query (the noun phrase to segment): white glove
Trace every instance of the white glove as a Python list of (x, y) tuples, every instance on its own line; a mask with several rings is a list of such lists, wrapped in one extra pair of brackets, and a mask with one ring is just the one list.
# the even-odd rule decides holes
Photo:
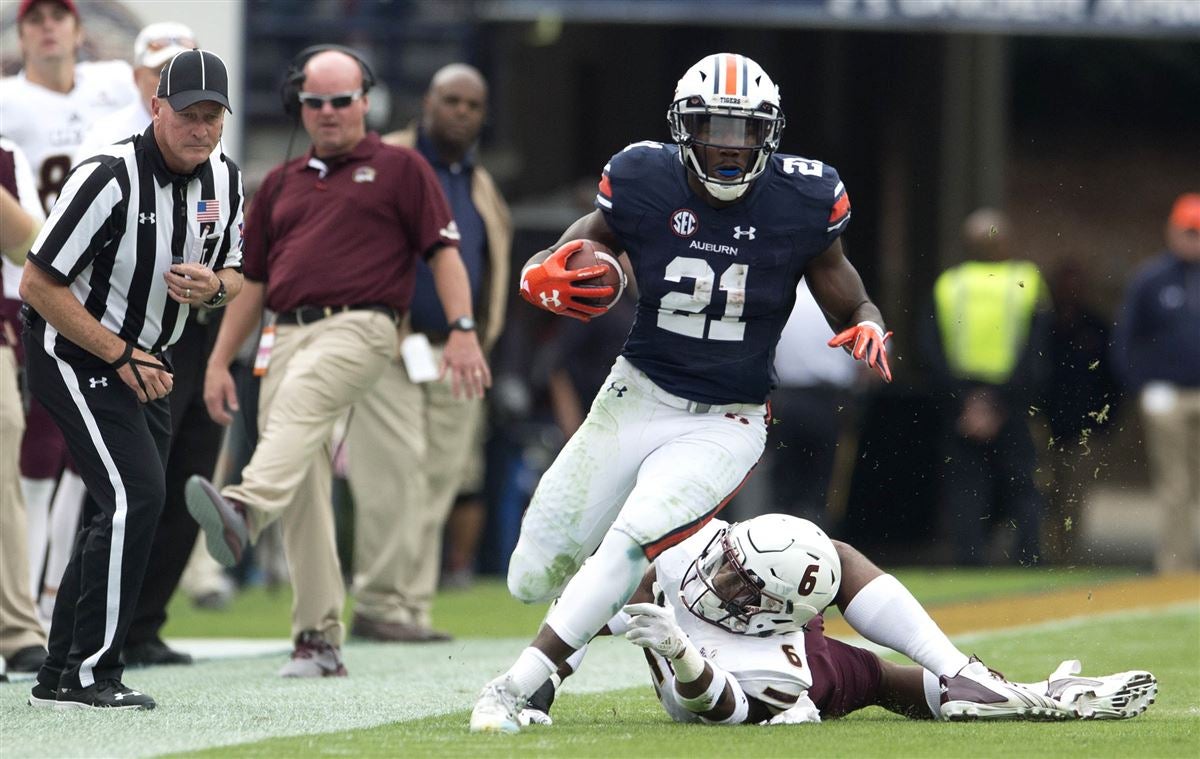
[(811, 723), (817, 723), (821, 722), (819, 710), (805, 693), (800, 697), (794, 706), (759, 724), (770, 725)]
[(669, 659), (676, 659), (681, 657), (690, 643), (676, 622), (672, 608), (659, 606), (653, 603), (639, 603), (625, 606), (622, 610), (630, 616), (629, 629), (624, 635), (629, 641), (639, 646), (652, 650)]

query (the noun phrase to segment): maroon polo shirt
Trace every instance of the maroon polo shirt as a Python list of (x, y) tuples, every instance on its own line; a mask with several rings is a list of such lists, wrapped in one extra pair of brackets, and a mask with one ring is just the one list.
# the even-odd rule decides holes
[(432, 168), (415, 150), (384, 144), (372, 131), (347, 155), (322, 161), (310, 152), (271, 171), (251, 203), (245, 223), (242, 270), (246, 278), (266, 284), (266, 306), (279, 313), (303, 306), (331, 306), (384, 304), (406, 313), (413, 295), (417, 256), (427, 257), (442, 246), (457, 246), (457, 235), (449, 206)]

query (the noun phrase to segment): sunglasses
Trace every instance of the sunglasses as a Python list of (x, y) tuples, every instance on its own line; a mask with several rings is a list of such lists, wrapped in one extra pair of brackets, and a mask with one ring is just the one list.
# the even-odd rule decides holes
[(320, 95), (304, 92), (298, 93), (298, 99), (305, 107), (315, 110), (321, 110), (327, 102), (335, 109), (344, 109), (363, 96), (363, 91), (359, 89), (352, 92), (332, 95)]

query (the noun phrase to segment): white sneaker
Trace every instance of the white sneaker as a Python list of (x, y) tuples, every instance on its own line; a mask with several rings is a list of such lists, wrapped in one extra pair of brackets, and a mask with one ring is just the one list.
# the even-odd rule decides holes
[(957, 721), (980, 720), (1058, 720), (1075, 718), (1075, 712), (1052, 698), (1020, 685), (1007, 681), (1002, 675), (989, 669), (973, 655), (968, 663), (955, 676), (940, 676), (941, 700), (940, 719)]
[(470, 720), (470, 732), (482, 732), (517, 733), (521, 728), (519, 713), (526, 702), (513, 690), (510, 676), (504, 675), (494, 679), (483, 688), (474, 706)]
[(293, 652), (289, 660), (279, 671), (279, 676), (287, 678), (344, 677), (348, 674), (342, 661), (340, 649), (325, 641), (319, 632), (306, 630), (297, 637)]
[(1045, 694), (1074, 709), (1079, 719), (1128, 719), (1139, 715), (1155, 702), (1157, 687), (1156, 678), (1148, 671), (1131, 671), (1096, 677), (1080, 676), (1081, 666), (1079, 660), (1068, 660), (1061, 663), (1045, 684)]

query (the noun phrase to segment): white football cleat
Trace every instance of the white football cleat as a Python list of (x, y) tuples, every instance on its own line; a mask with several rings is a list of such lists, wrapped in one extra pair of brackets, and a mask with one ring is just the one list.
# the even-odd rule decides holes
[(1080, 676), (1081, 666), (1078, 660), (1063, 661), (1046, 682), (1046, 695), (1074, 709), (1079, 719), (1092, 719), (1103, 720), (1132, 718), (1144, 712), (1155, 700), (1157, 692), (1157, 680), (1151, 673), (1146, 671), (1130, 671), (1104, 676)]
[(941, 700), (940, 719), (958, 721), (983, 720), (1062, 720), (1075, 718), (1076, 714), (1074, 710), (1049, 697), (1024, 686), (1007, 681), (1002, 675), (989, 669), (977, 658), (972, 656), (968, 663), (955, 676), (940, 676)]
[(470, 732), (475, 733), (482, 732), (517, 733), (521, 730), (520, 713), (525, 704), (525, 699), (521, 698), (512, 688), (511, 677), (504, 675), (494, 679), (484, 686), (474, 706), (470, 720)]

